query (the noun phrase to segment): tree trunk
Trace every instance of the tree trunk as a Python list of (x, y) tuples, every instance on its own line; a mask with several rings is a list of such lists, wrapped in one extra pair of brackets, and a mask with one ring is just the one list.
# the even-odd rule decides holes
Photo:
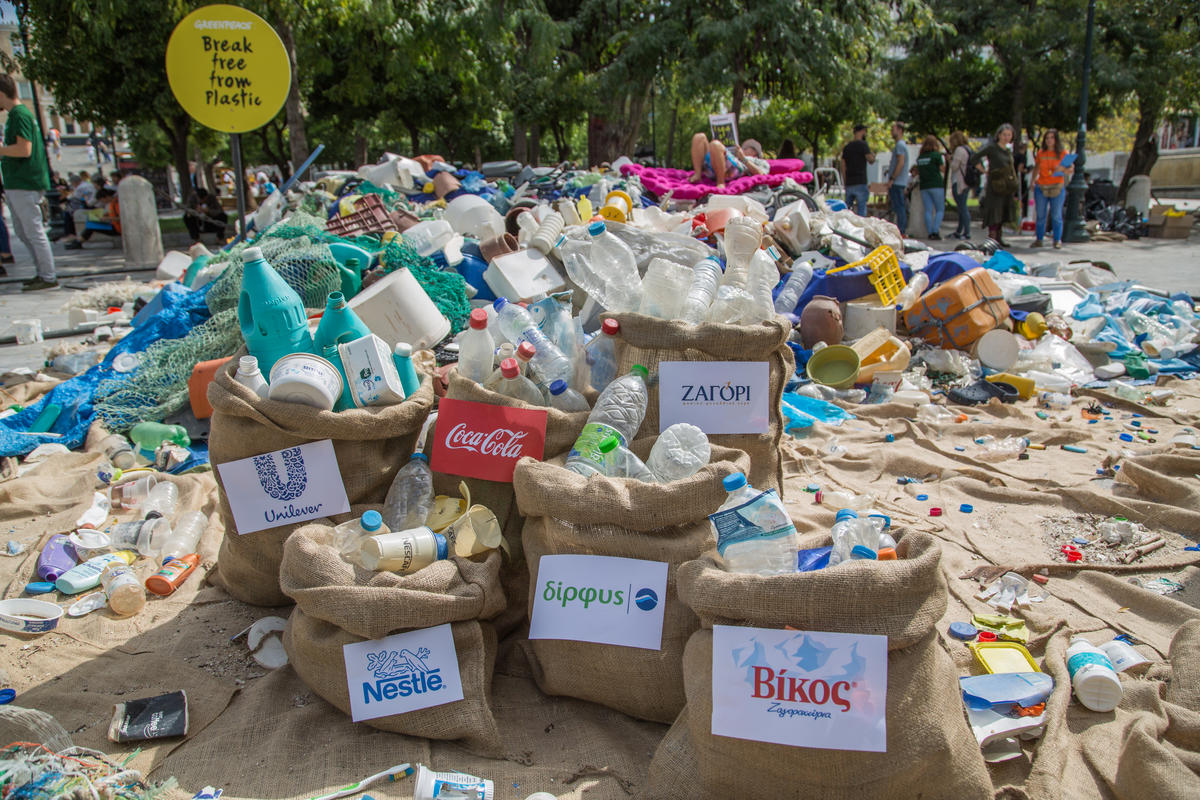
[[(278, 19), (276, 29), (284, 45), (291, 69), (291, 81), (285, 105), (285, 111), (289, 142), (291, 165), (292, 169), (298, 168), (308, 157), (309, 149), (307, 141), (305, 120), (300, 91), (294, 37), (291, 25)], [(291, 169), (284, 177), (290, 177)]]
[(569, 147), (566, 140), (564, 127), (561, 121), (556, 120), (552, 127), (557, 153), (557, 163), (563, 163), (569, 159)]
[(541, 133), (541, 126), (535, 123), (530, 126), (529, 141), (529, 163), (535, 166), (539, 165), (541, 161), (540, 151)]
[(410, 156), (413, 157), (420, 155), (420, 131), (418, 126), (412, 123), (404, 122), (409, 133), (410, 139)]
[(1129, 159), (1118, 190), (1118, 204), (1123, 206), (1131, 179), (1136, 175), (1149, 175), (1159, 156), (1157, 130), (1161, 117), (1164, 104), (1158, 97), (1147, 97), (1144, 101), (1139, 94), (1138, 108), (1139, 112), (1138, 126)]
[(368, 141), (365, 135), (356, 132), (355, 136), (354, 157), (357, 165), (365, 165), (370, 163), (368, 159)]
[(528, 147), (527, 133), (524, 121), (518, 118), (514, 118), (513, 139), (513, 159), (523, 165), (528, 163), (529, 152)]
[(482, 163), (482, 155), (480, 146), (477, 143), (474, 148), (474, 162), (475, 170), (478, 171), (481, 169)]
[(160, 126), (170, 141), (173, 164), (179, 176), (181, 201), (186, 206), (191, 200), (194, 194), (194, 189), (189, 178), (190, 173), (189, 164), (188, 142), (192, 119), (183, 112), (171, 118), (165, 126), (160, 119)]
[(669, 168), (674, 168), (674, 159), (676, 142), (675, 138), (676, 132), (678, 108), (678, 103), (677, 99), (673, 97), (667, 140), (666, 166)]
[(731, 111), (734, 115), (738, 126), (740, 136), (740, 115), (745, 95), (746, 85), (744, 79), (740, 76), (734, 81), (731, 107)]

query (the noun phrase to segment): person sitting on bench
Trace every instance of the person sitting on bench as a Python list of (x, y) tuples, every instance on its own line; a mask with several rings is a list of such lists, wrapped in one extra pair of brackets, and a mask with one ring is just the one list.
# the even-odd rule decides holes
[(88, 218), (84, 230), (77, 240), (64, 244), (65, 249), (82, 249), (83, 243), (89, 240), (95, 232), (99, 232), (111, 236), (119, 237), (121, 232), (119, 204), (115, 190), (105, 188), (98, 191), (96, 196), (97, 208), (88, 211)]
[(223, 246), (226, 242), (227, 214), (222, 208), (218, 197), (203, 188), (197, 188), (184, 213), (184, 222), (194, 244), (200, 243), (202, 234), (207, 232), (216, 233), (216, 243)]

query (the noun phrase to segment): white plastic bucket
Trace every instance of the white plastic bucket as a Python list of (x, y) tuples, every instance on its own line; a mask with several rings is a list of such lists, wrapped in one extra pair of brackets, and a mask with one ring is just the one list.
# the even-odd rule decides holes
[(409, 270), (403, 268), (391, 273), (362, 291), (347, 303), (371, 331), (389, 343), (408, 342), (416, 349), (427, 348), (442, 340), (450, 331), (450, 324)]
[(294, 353), (278, 360), (273, 366), (270, 373), (268, 398), (272, 400), (305, 404), (322, 410), (332, 410), (343, 390), (342, 379), (335, 366), (322, 357), (306, 353)]

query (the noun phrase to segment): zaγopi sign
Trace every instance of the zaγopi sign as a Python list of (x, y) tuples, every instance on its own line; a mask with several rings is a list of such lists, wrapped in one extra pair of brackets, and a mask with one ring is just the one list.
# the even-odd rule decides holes
[(431, 458), (431, 467), (439, 472), (492, 481), (511, 482), (517, 461), (526, 456), (541, 460), (544, 454), (547, 414), (545, 410), (520, 409), (445, 398), (440, 402)]

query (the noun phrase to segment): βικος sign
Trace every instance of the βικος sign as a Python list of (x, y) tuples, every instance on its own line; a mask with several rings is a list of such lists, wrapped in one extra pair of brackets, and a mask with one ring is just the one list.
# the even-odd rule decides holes
[(290, 448), (217, 465), (217, 469), (239, 534), (246, 534), (287, 524), (348, 512), (350, 508), (331, 440), (322, 440)]
[(659, 396), (660, 432), (675, 423), (691, 423), (708, 434), (747, 434), (766, 433), (769, 429), (769, 364), (765, 362), (661, 362), (659, 366)]
[(526, 456), (541, 460), (543, 456), (546, 431), (547, 411), (522, 409), (445, 398), (440, 402), (430, 465), (439, 472), (491, 481), (512, 482), (517, 460)]
[(353, 722), (398, 714), (462, 700), (464, 696), (451, 626), (444, 624), (435, 627), (392, 635), (382, 639), (344, 645), (343, 650)]
[(712, 700), (712, 733), (722, 736), (801, 747), (886, 752), (887, 637), (715, 625), (713, 629)]
[(616, 557), (578, 555), (547, 555), (540, 558), (529, 638), (577, 641), (659, 650), (661, 643), (667, 580), (667, 563)]

